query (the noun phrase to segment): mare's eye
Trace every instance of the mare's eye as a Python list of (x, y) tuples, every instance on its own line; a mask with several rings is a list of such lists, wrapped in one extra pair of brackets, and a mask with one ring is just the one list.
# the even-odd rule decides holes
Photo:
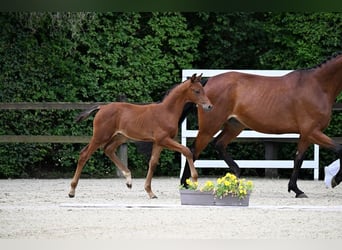
[(195, 94), (200, 94), (200, 90), (196, 89), (194, 90)]

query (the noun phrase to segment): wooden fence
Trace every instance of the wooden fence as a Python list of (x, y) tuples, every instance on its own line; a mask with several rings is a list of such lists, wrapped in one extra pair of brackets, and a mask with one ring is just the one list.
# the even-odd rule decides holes
[[(92, 103), (80, 102), (76, 103), (66, 102), (43, 102), (39, 103), (25, 102), (21, 102), (19, 103), (0, 103), (0, 110), (78, 110), (82, 110), (87, 109), (95, 105), (105, 103)], [(67, 136), (33, 135), (0, 135), (0, 143), (88, 143), (90, 139), (90, 136)]]
[[(106, 104), (103, 102), (97, 102), (93, 103), (83, 102), (43, 102), (39, 103), (25, 102), (21, 102), (19, 103), (0, 103), (0, 110), (84, 110), (100, 104)], [(67, 136), (43, 135), (0, 135), (0, 143), (82, 143), (87, 144), (92, 136), (73, 136), (65, 135)], [(118, 155), (122, 162), (126, 165), (128, 160), (127, 149), (127, 144), (122, 144), (118, 150)], [(126, 99), (125, 96), (119, 96), (117, 101), (123, 101)], [(121, 172), (117, 170), (117, 175), (121, 177)]]
[[(102, 102), (91, 103), (83, 102), (74, 103), (68, 102), (45, 102), (39, 103), (21, 102), (19, 103), (0, 103), (0, 110), (83, 110), (99, 104), (106, 104)], [(67, 135), (63, 136), (49, 135), (0, 135), (0, 143), (84, 143), (88, 143), (91, 137), (86, 135), (82, 136), (77, 136)], [(286, 137), (280, 135), (279, 138), (275, 138), (264, 135), (242, 135), (239, 140), (244, 141), (264, 141), (266, 146), (265, 158), (268, 159), (273, 158), (274, 154), (277, 150), (277, 144), (274, 142), (282, 142), (296, 139), (285, 136)], [(182, 134), (180, 139), (184, 145), (187, 139), (196, 136), (197, 131), (186, 129), (186, 119), (182, 126)], [(226, 165), (222, 162), (218, 164), (214, 161), (199, 160), (195, 162), (196, 167), (226, 167)], [(127, 162), (127, 146), (123, 145), (119, 150), (120, 158), (125, 162)], [(336, 103), (333, 108), (333, 110), (342, 110), (342, 103)], [(248, 165), (242, 165), (246, 167), (255, 167), (251, 161)], [(333, 138), (340, 143), (342, 142), (342, 138)], [(181, 170), (183, 168), (185, 160), (182, 158)], [(315, 172), (315, 180), (318, 176), (318, 172)], [(247, 134), (252, 132), (243, 132)], [(281, 167), (282, 165), (277, 165)]]

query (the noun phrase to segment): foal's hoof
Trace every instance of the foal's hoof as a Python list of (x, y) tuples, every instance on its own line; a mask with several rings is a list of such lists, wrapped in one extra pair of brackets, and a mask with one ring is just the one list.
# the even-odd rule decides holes
[(75, 196), (75, 194), (72, 194), (70, 193), (68, 194), (69, 198), (74, 198)]
[(159, 198), (155, 195), (153, 195), (149, 198), (152, 199), (156, 199)]
[(130, 190), (132, 188), (132, 184), (130, 183), (126, 183), (126, 185)]
[(296, 197), (297, 198), (308, 198), (308, 196), (304, 193), (299, 193), (301, 194), (296, 194), (295, 198)]

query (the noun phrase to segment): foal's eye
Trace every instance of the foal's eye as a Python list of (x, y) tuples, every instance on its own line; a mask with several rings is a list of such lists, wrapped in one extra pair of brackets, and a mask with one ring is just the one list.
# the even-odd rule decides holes
[(195, 94), (200, 94), (200, 90), (196, 89), (194, 90)]

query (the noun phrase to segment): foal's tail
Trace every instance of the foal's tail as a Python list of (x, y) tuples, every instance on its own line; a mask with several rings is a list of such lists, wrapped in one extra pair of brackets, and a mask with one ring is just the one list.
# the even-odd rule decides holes
[(75, 118), (75, 122), (80, 122), (84, 120), (89, 116), (100, 109), (100, 106), (98, 105), (96, 106), (94, 106), (87, 110), (81, 113)]

